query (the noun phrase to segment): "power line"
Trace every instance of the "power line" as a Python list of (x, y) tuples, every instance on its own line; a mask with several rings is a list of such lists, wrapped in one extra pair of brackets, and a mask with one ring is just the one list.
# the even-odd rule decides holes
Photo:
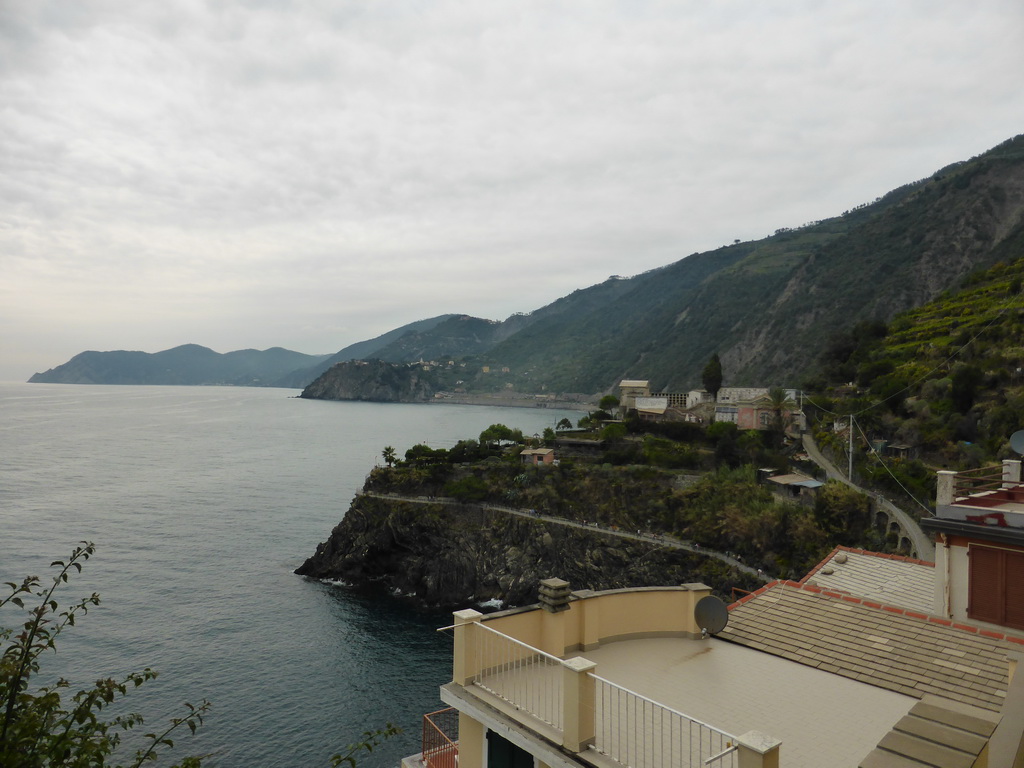
[(874, 450), (869, 441), (861, 426), (857, 424), (857, 430), (867, 446), (871, 448), (872, 452), (878, 461), (905, 493), (927, 513), (931, 515), (932, 511), (928, 506), (923, 503), (903, 485), (882, 458), (880, 454)]

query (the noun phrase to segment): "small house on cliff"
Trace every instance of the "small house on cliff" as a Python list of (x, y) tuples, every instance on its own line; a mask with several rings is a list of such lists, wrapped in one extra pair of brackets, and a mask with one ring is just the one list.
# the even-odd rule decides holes
[(555, 453), (554, 449), (548, 448), (532, 448), (530, 449), (525, 449), (520, 453), (520, 457), (523, 464), (535, 466), (553, 464), (555, 460)]

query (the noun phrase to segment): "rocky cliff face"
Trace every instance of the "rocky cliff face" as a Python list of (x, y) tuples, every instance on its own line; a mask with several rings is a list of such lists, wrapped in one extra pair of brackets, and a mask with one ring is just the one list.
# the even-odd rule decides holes
[(333, 366), (305, 388), (299, 397), (311, 399), (371, 401), (376, 402), (429, 402), (437, 389), (435, 384), (420, 367), (413, 365), (388, 363), (375, 360), (371, 361), (354, 361), (339, 363)]
[(539, 580), (555, 576), (568, 580), (574, 588), (606, 589), (703, 581), (724, 592), (731, 586), (757, 588), (748, 578), (716, 561), (693, 554), (622, 539), (595, 531), (581, 530), (468, 505), (422, 504), (359, 496), (329, 538), (295, 573), (318, 578), (337, 579), (362, 587), (377, 585), (407, 595), (426, 605), (452, 607), (495, 598), (513, 606), (535, 602)]

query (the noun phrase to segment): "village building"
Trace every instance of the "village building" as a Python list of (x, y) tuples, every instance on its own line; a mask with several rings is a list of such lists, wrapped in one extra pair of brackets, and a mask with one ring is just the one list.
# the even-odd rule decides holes
[(667, 392), (652, 394), (647, 380), (621, 380), (619, 387), (620, 413), (635, 412), (638, 418), (647, 421), (683, 421), (700, 423), (723, 422), (734, 423), (741, 430), (770, 430), (776, 428), (779, 418), (787, 434), (797, 434), (806, 428), (806, 420), (799, 403), (799, 392), (793, 389), (784, 390), (786, 395), (786, 407), (778, 414), (767, 387), (732, 387), (719, 389), (717, 400), (703, 389), (675, 393)]
[(523, 464), (535, 466), (542, 465), (549, 465), (556, 462), (554, 449), (548, 448), (529, 448), (520, 452), (520, 457)]
[(619, 386), (619, 406), (624, 412), (636, 408), (636, 398), (649, 398), (651, 395), (649, 380), (621, 380)]
[(774, 494), (787, 501), (793, 501), (810, 506), (814, 504), (818, 490), (825, 484), (821, 481), (799, 473), (788, 473), (780, 474), (770, 470), (759, 470), (758, 477)]
[(934, 535), (936, 544), (936, 569), (940, 576), (936, 581), (933, 610), (956, 621), (980, 623), (996, 630), (1009, 629), (1024, 632), (1024, 490), (1020, 460), (1005, 460), (1000, 467), (959, 472), (943, 471), (938, 472), (935, 516), (922, 521), (923, 530)]

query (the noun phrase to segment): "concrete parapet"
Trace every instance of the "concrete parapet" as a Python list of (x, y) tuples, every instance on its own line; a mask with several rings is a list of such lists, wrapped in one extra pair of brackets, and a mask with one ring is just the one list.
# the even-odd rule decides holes
[(454, 623), (453, 681), (461, 685), (469, 685), (479, 671), (476, 646), (471, 633), (475, 631), (481, 631), (479, 627), (474, 625), (478, 624), (484, 615), (476, 610), (466, 609), (454, 612)]
[(582, 657), (575, 657), (564, 661), (562, 666), (563, 686), (563, 746), (570, 751), (577, 753), (584, 751), (596, 738), (596, 684), (593, 675), (597, 664)]
[(780, 763), (779, 756), (781, 741), (759, 731), (751, 730), (737, 738), (738, 752), (738, 768), (779, 768)]

